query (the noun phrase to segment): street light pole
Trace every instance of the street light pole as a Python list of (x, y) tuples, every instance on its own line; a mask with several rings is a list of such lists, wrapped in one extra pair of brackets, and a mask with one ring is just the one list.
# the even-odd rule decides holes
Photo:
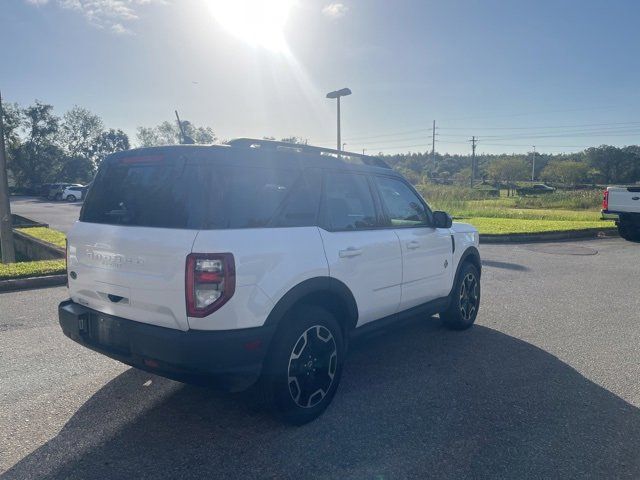
[(9, 200), (8, 185), (8, 178), (5, 147), (3, 119), (2, 99), (0, 93), (0, 239), (1, 259), (2, 263), (15, 263), (15, 255), (12, 226), (12, 220)]
[(337, 98), (337, 150), (341, 151), (341, 101), (339, 95)]
[(536, 148), (534, 144), (533, 149), (533, 155), (532, 170), (531, 181), (534, 182), (535, 180), (535, 171), (536, 153)]
[(351, 95), (352, 91), (348, 88), (344, 88), (336, 91), (329, 92), (326, 96), (326, 98), (333, 99), (335, 98), (337, 101), (337, 150), (342, 152), (341, 135), (341, 104), (340, 99), (344, 96)]

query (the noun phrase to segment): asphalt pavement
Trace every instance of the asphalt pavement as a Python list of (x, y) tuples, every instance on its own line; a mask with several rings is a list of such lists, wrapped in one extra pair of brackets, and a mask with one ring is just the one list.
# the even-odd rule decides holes
[(353, 345), (335, 401), (321, 418), (303, 427), (283, 426), (259, 409), (249, 394), (224, 395), (202, 387), (188, 386), (130, 368), (78, 346), (62, 335), (57, 324), (56, 305), (66, 296), (64, 288), (0, 294), (0, 471), (5, 479), (51, 478), (60, 479), (113, 478), (336, 479), (581, 478), (640, 478), (640, 246), (616, 238), (559, 244), (487, 245), (480, 248), (484, 259), (482, 302), (477, 325), (465, 332), (445, 331), (437, 318), (419, 318), (404, 326), (361, 341)]
[(74, 222), (78, 220), (82, 202), (67, 202), (63, 201), (59, 202), (49, 201), (40, 197), (18, 196), (13, 196), (9, 199), (12, 212), (40, 222), (48, 223), (51, 228), (67, 233), (70, 230)]

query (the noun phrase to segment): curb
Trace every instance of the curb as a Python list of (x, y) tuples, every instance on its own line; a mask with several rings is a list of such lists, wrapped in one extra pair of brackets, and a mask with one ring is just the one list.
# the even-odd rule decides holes
[(618, 237), (617, 229), (613, 228), (604, 229), (602, 228), (557, 232), (547, 232), (535, 234), (525, 233), (498, 235), (494, 235), (480, 234), (480, 243), (489, 244), (529, 243), (562, 240), (597, 238), (611, 238)]
[(0, 280), (0, 292), (6, 292), (20, 290), (40, 288), (65, 285), (67, 281), (67, 274), (60, 274), (58, 275), (51, 275), (47, 276)]

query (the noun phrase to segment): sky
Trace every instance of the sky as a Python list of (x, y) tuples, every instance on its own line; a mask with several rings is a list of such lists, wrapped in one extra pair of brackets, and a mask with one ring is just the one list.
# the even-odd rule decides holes
[(347, 150), (388, 153), (432, 150), (432, 122), (436, 120), (436, 152), (470, 153), (472, 135), (478, 138), (478, 153), (529, 152), (570, 152), (601, 144), (624, 145), (640, 143), (640, 33), (640, 2), (633, 0), (508, 0), (262, 0), (0, 0), (0, 88), (5, 101), (28, 105), (36, 99), (52, 104), (59, 115), (76, 104), (100, 114), (108, 128), (122, 128), (135, 139), (136, 128), (174, 119), (174, 110), (195, 124), (211, 126), (220, 140), (246, 136), (301, 137), (316, 145), (336, 147), (335, 101), (324, 98), (327, 92), (349, 86), (353, 94), (342, 99), (342, 138)]

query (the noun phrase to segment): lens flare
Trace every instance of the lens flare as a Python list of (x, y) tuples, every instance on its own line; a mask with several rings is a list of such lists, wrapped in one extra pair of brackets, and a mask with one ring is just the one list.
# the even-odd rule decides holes
[(257, 47), (261, 47), (276, 53), (284, 53), (288, 50), (283, 31), (291, 8), (296, 0), (208, 0), (209, 8), (214, 18), (225, 30), (251, 45)]

